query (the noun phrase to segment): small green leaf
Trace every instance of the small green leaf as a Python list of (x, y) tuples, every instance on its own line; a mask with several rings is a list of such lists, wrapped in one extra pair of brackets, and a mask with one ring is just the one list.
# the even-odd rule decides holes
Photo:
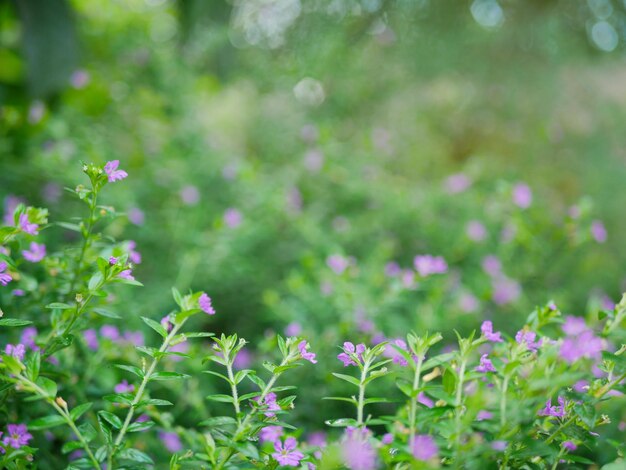
[(143, 422), (136, 422), (131, 424), (128, 428), (128, 432), (139, 432), (144, 431), (152, 427), (155, 423), (152, 421), (147, 421)]
[(99, 308), (94, 308), (92, 311), (97, 314), (104, 317), (115, 319), (122, 319), (122, 316), (121, 316), (115, 312), (112, 311), (107, 309), (98, 307)]
[(46, 392), (46, 396), (50, 398), (55, 398), (57, 393), (57, 384), (51, 380), (45, 377), (41, 376), (36, 380), (36, 384)]
[(360, 387), (360, 381), (354, 377), (348, 375), (336, 373), (331, 374), (338, 378), (354, 385), (358, 387)]
[(23, 320), (8, 318), (4, 318), (0, 319), (0, 326), (14, 327), (18, 327), (28, 325), (34, 323), (31, 321)]
[(123, 459), (152, 465), (154, 462), (148, 455), (143, 452), (133, 448), (128, 448), (120, 451), (118, 455), (120, 459)]
[(123, 424), (121, 420), (115, 415), (109, 412), (105, 411), (99, 411), (98, 414), (101, 417), (114, 427), (114, 428), (119, 429), (121, 428)]
[(74, 308), (74, 306), (64, 303), (58, 302), (54, 302), (49, 304), (44, 308), (53, 309), (69, 309)]
[(93, 404), (94, 403), (86, 403), (77, 406), (70, 411), (70, 417), (71, 417), (73, 421), (77, 421), (82, 415), (90, 409)]
[(132, 373), (140, 378), (144, 378), (144, 374), (142, 370), (136, 366), (119, 364), (114, 364), (114, 366), (120, 369), (125, 370)]
[(237, 421), (234, 418), (226, 416), (222, 416), (220, 417), (213, 417), (199, 423), (200, 426), (215, 427), (220, 427), (228, 425), (236, 425)]
[(52, 415), (36, 419), (28, 424), (28, 428), (31, 430), (42, 430), (61, 425), (66, 423), (65, 419), (59, 415)]
[(142, 320), (151, 328), (164, 338), (168, 337), (167, 336), (167, 332), (163, 326), (159, 323), (149, 318), (145, 317), (141, 317)]
[(215, 395), (210, 395), (205, 398), (212, 401), (228, 403), (233, 403), (233, 397), (229, 395), (221, 394), (213, 394)]
[(324, 400), (343, 401), (351, 403), (355, 405), (359, 404), (358, 403), (354, 398), (338, 397), (334, 397), (330, 396), (332, 397), (325, 397), (321, 398)]
[(143, 400), (139, 402), (138, 406), (145, 406), (149, 405), (158, 406), (171, 406), (174, 404), (169, 401), (161, 399), (146, 399), (148, 400)]
[(156, 373), (155, 373), (150, 376), (150, 380), (169, 380), (184, 379), (190, 377), (189, 375), (175, 372), (158, 372)]
[(97, 272), (93, 274), (88, 283), (88, 290), (91, 292), (98, 290), (101, 286), (104, 279), (102, 272), (98, 271)]

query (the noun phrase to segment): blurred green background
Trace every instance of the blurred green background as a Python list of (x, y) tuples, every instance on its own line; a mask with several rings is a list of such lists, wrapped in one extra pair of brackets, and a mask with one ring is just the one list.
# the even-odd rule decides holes
[[(129, 314), (159, 316), (170, 307), (169, 286), (209, 291), (219, 314), (216, 329), (258, 339), (267, 330), (283, 331), (287, 325), (337, 341), (358, 333), (398, 335), (410, 328), (472, 329), (484, 318), (511, 332), (535, 305), (554, 299), (564, 312), (580, 314), (611, 304), (624, 288), (626, 179), (626, 67), (623, 38), (626, 31), (625, 3), (610, 0), (568, 1), (392, 1), (372, 0), (126, 1), (4, 0), (0, 2), (0, 196), (8, 206), (14, 196), (51, 209), (51, 221), (67, 220), (81, 209), (61, 188), (83, 182), (79, 161), (119, 160), (130, 178), (109, 188), (104, 202), (127, 214), (107, 229), (112, 237), (135, 239), (144, 260), (134, 273), (147, 287), (133, 291)], [(412, 257), (427, 253), (445, 257), (450, 273), (411, 283)], [(532, 203), (526, 209), (513, 204), (512, 195), (520, 182), (532, 189)], [(497, 255), (503, 267), (500, 277), (487, 275), (481, 265), (487, 255)], [(338, 275), (326, 263), (329, 256), (342, 255), (350, 266)], [(55, 244), (70, 235), (55, 227), (45, 232), (48, 243)], [(609, 237), (594, 241), (590, 227), (603, 223)], [(472, 182), (466, 190), (455, 192), (453, 174)], [(468, 236), (471, 221), (482, 223), (486, 233)], [(395, 276), (386, 275), (386, 265), (395, 260), (403, 271)], [(498, 289), (505, 291), (506, 302), (494, 302)]]

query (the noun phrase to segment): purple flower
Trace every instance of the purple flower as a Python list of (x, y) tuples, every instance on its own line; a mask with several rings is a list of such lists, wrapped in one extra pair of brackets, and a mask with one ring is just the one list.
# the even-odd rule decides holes
[(429, 408), (433, 408), (434, 406), (434, 401), (427, 396), (424, 392), (420, 392), (417, 397), (417, 402)]
[(20, 339), (20, 342), (27, 348), (33, 350), (39, 350), (39, 348), (36, 344), (35, 340), (38, 332), (35, 326), (30, 326), (23, 329)]
[(214, 315), (216, 313), (213, 307), (212, 308), (212, 303), (211, 299), (207, 294), (203, 292), (199, 298), (198, 300), (198, 304), (201, 310), (210, 315)]
[(21, 297), (25, 296), (25, 291), (22, 289), (16, 289), (12, 290), (12, 295), (17, 297)]
[(135, 280), (134, 276), (132, 274), (132, 269), (127, 269), (120, 272), (117, 277), (123, 279), (127, 280), (131, 280), (131, 281)]
[(387, 433), (383, 435), (381, 439), (382, 444), (387, 445), (391, 444), (393, 441), (393, 434), (389, 433)]
[(114, 160), (106, 163), (104, 167), (104, 170), (108, 177), (108, 182), (113, 182), (124, 179), (128, 176), (127, 172), (123, 170), (118, 170), (119, 164), (119, 160)]
[(388, 277), (395, 277), (401, 274), (402, 270), (398, 263), (394, 261), (392, 261), (385, 264), (385, 275)]
[(30, 249), (22, 251), (23, 256), (28, 262), (36, 263), (42, 260), (46, 255), (46, 248), (44, 244), (39, 244), (35, 242), (30, 242)]
[(22, 212), (19, 217), (18, 225), (21, 230), (26, 233), (32, 235), (37, 235), (39, 226), (37, 224), (29, 222), (28, 215)]
[(562, 326), (562, 329), (565, 334), (574, 336), (579, 334), (587, 330), (587, 326), (583, 317), (566, 316), (565, 321)]
[(266, 395), (262, 401), (259, 396), (255, 400), (259, 405), (265, 407), (265, 413), (264, 411), (265, 416), (270, 417), (274, 417), (275, 415), (274, 411), (278, 411), (282, 409), (278, 404), (276, 400), (277, 397), (275, 393), (271, 392)]
[(115, 393), (132, 393), (135, 389), (134, 385), (130, 384), (125, 379), (120, 383), (116, 385), (115, 385), (114, 389)]
[(123, 336), (126, 341), (131, 344), (137, 346), (143, 346), (145, 343), (145, 339), (143, 333), (140, 331), (126, 331)]
[(401, 339), (397, 339), (393, 341), (393, 345), (389, 344), (385, 347), (384, 356), (388, 357), (392, 359), (394, 363), (404, 367), (408, 366), (408, 362), (403, 355), (399, 352), (397, 348), (407, 351), (407, 346), (405, 341)]
[(315, 365), (317, 362), (316, 358), (315, 360), (316, 354), (311, 352), (306, 351), (309, 346), (309, 345), (306, 340), (302, 340), (298, 345), (298, 347), (300, 354), (303, 359), (307, 360)]
[(99, 342), (97, 336), (96, 330), (94, 329), (88, 329), (83, 332), (83, 337), (88, 348), (94, 351), (96, 351), (99, 347)]
[(169, 452), (174, 453), (179, 451), (183, 449), (183, 445), (177, 433), (171, 432), (162, 431), (157, 434), (159, 438), (165, 447)]
[(436, 443), (432, 437), (428, 435), (416, 435), (413, 440), (411, 444), (411, 449), (414, 457), (418, 460), (422, 461), (426, 461), (437, 456), (438, 452), (438, 447)]
[(591, 227), (591, 233), (594, 240), (599, 243), (604, 243), (607, 239), (607, 231), (603, 223), (598, 220), (593, 220)]
[(292, 322), (287, 325), (287, 326), (284, 331), (287, 336), (297, 336), (301, 333), (302, 329), (301, 325), (297, 322)]
[(317, 431), (309, 434), (307, 438), (307, 444), (314, 447), (325, 447), (327, 443), (327, 437), (325, 432), (321, 431)]
[(463, 173), (458, 173), (449, 176), (445, 181), (444, 186), (448, 193), (453, 194), (461, 193), (470, 187), (472, 183), (471, 179)]
[(27, 428), (25, 424), (7, 424), (7, 436), (3, 438), (3, 443), (5, 446), (10, 445), (14, 449), (18, 449), (23, 446), (27, 445), (32, 438), (31, 434), (27, 432)]
[(489, 420), (493, 418), (493, 413), (490, 412), (486, 410), (481, 410), (477, 413), (476, 420), (479, 421)]
[(488, 255), (483, 258), (482, 263), (482, 267), (483, 271), (489, 275), (489, 276), (494, 277), (501, 275), (502, 266), (500, 261), (497, 256), (493, 255)]
[(566, 405), (565, 399), (559, 396), (558, 399), (559, 406), (552, 406), (550, 398), (546, 403), (544, 408), (537, 413), (541, 416), (552, 416), (561, 418), (565, 417), (566, 413), (565, 409)]
[(536, 337), (536, 333), (532, 331), (528, 330), (519, 330), (515, 337), (516, 342), (521, 345), (525, 345), (529, 351), (534, 352), (541, 346), (542, 342), (541, 340), (535, 341)]
[(252, 364), (254, 356), (248, 349), (244, 347), (244, 348), (240, 349), (235, 358), (233, 362), (234, 368), (239, 370), (247, 368)]
[[(600, 359), (602, 351), (605, 349), (605, 344), (602, 338), (595, 336), (594, 332), (590, 329), (586, 328), (578, 334), (569, 335), (563, 340), (558, 354), (568, 363), (572, 363), (582, 358)], [(577, 331), (570, 324), (568, 328), (571, 331)]]
[(338, 254), (334, 254), (327, 257), (326, 263), (333, 272), (338, 275), (343, 273), (347, 269), (350, 264), (349, 260), (343, 256)]
[(408, 269), (402, 271), (401, 276), (402, 284), (405, 288), (409, 289), (413, 289), (416, 287), (415, 278), (415, 274), (412, 270)]
[(533, 197), (532, 192), (530, 188), (527, 184), (523, 183), (519, 183), (514, 186), (512, 196), (514, 204), (523, 209), (527, 208), (531, 205)]
[(112, 266), (116, 264), (117, 264), (118, 260), (116, 257), (111, 256), (109, 259), (109, 264)]
[[(185, 341), (184, 341), (174, 345), (169, 348), (169, 352), (174, 352), (186, 354), (189, 350), (190, 346), (189, 342)], [(169, 360), (171, 360), (177, 362), (183, 360), (184, 358), (183, 356), (175, 355), (171, 355), (173, 356), (169, 356)]]
[(160, 323), (161, 325), (168, 333), (171, 332), (174, 326), (173, 322), (170, 319), (170, 315), (168, 314), (161, 319)]
[(342, 457), (347, 467), (353, 470), (374, 470), (377, 466), (377, 453), (369, 441), (370, 433), (366, 428), (362, 429), (347, 427), (342, 443)]
[(475, 367), (475, 371), (480, 373), (495, 372), (496, 370), (491, 361), (488, 357), (488, 354), (483, 354), (480, 359), (480, 363), (479, 366)]
[(128, 217), (129, 221), (135, 225), (140, 226), (144, 225), (145, 220), (145, 216), (144, 212), (140, 209), (136, 207), (133, 207), (129, 209), (128, 213)]
[(127, 245), (129, 252), (129, 259), (132, 263), (136, 264), (140, 264), (142, 262), (142, 258), (140, 253), (139, 252), (135, 250), (136, 246), (136, 242), (132, 240), (127, 241)]
[(414, 265), (415, 269), (421, 277), (425, 277), (432, 274), (441, 274), (447, 272), (448, 266), (446, 262), (443, 257), (439, 256), (425, 255), (419, 255), (414, 258)]
[(280, 426), (266, 426), (260, 430), (259, 434), (259, 438), (261, 442), (268, 442), (275, 443), (280, 440), (280, 438), (283, 434), (283, 428)]
[(25, 199), (11, 195), (8, 195), (4, 200), (4, 224), (8, 226), (12, 226), (14, 222), (14, 213), (19, 204), (25, 203)]
[(493, 332), (493, 326), (491, 321), (484, 321), (481, 326), (481, 332), (483, 337), (489, 341), (494, 342), (503, 342), (500, 332)]
[(343, 347), (344, 352), (339, 354), (337, 357), (340, 361), (342, 361), (345, 367), (352, 365), (357, 365), (354, 361), (350, 355), (357, 355), (360, 360), (362, 360), (362, 354), (366, 348), (364, 344), (359, 344), (355, 347), (353, 343), (349, 342), (344, 342)]
[(230, 228), (236, 228), (242, 223), (243, 217), (240, 211), (234, 208), (228, 208), (225, 212), (223, 218), (226, 225)]
[(481, 222), (476, 220), (473, 220), (467, 223), (466, 229), (466, 233), (469, 238), (473, 241), (479, 242), (484, 240), (487, 236), (487, 231), (485, 227)]
[(120, 334), (118, 328), (114, 326), (110, 325), (103, 325), (100, 330), (100, 334), (105, 338), (109, 339), (113, 341), (118, 341), (120, 338)]
[(200, 198), (200, 194), (198, 188), (191, 185), (189, 185), (182, 188), (180, 192), (180, 196), (184, 204), (189, 205), (195, 205), (199, 202)]
[(304, 454), (296, 450), (297, 440), (293, 437), (289, 437), (285, 440), (284, 444), (279, 441), (274, 442), (274, 447), (275, 451), (271, 456), (278, 462), (280, 466), (299, 466), (300, 462), (304, 457)]
[(11, 275), (5, 272), (7, 268), (7, 263), (2, 261), (0, 261), (0, 283), (4, 286), (6, 286), (13, 279)]
[(498, 305), (504, 305), (512, 302), (518, 299), (521, 294), (521, 285), (516, 281), (503, 276), (493, 280), (492, 285), (493, 290), (492, 299)]
[(18, 360), (18, 361), (22, 361), (24, 359), (25, 351), (25, 346), (22, 344), (13, 345), (11, 344), (7, 344), (4, 352), (5, 354), (14, 358)]
[(504, 451), (506, 448), (508, 444), (507, 441), (499, 440), (495, 441), (493, 441), (491, 445), (492, 449), (496, 450), (497, 451)]
[(573, 386), (573, 390), (577, 392), (578, 393), (585, 393), (589, 388), (589, 382), (586, 380), (578, 380)]
[(576, 444), (575, 444), (571, 441), (565, 441), (563, 442), (562, 443), (562, 447), (568, 451), (570, 451), (571, 452), (576, 450), (577, 448)]
[(467, 313), (471, 313), (477, 311), (479, 307), (479, 302), (477, 298), (472, 293), (468, 292), (463, 292), (459, 298), (459, 307), (463, 312)]

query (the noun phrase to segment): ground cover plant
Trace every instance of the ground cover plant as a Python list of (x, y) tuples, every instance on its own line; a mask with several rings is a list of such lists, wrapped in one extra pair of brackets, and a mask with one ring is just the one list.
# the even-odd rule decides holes
[[(498, 330), (486, 319), (465, 337), (456, 332), (456, 342), (441, 348), (442, 334), (420, 331), (393, 338), (363, 335), (336, 343), (330, 357), (320, 357), (322, 337), (306, 338), (296, 331), (285, 337), (270, 331), (252, 358), (248, 342), (233, 333), (216, 335), (208, 330), (221, 313), (207, 292), (182, 293), (173, 287), (171, 304), (158, 320), (142, 316), (144, 328), (136, 332), (123, 328), (133, 313), (133, 304), (116, 302), (118, 290), (142, 288), (132, 270), (143, 261), (135, 243), (108, 235), (107, 228), (120, 214), (107, 203), (107, 193), (128, 178), (123, 166), (117, 159), (104, 165), (82, 164), (87, 181), (67, 190), (85, 205), (82, 216), (48, 214), (46, 209), (18, 204), (0, 229), (3, 314), (0, 323), (5, 344), (0, 365), (4, 425), (0, 449), (2, 468), (152, 468), (223, 468), (435, 468), (439, 467), (570, 468), (594, 463), (601, 442), (610, 447), (614, 462), (604, 468), (621, 468), (624, 442), (617, 437), (624, 427), (620, 404), (626, 384), (625, 339), (626, 299), (589, 317), (562, 314), (554, 302), (535, 308), (512, 336)], [(332, 394), (323, 398), (348, 404), (339, 416), (325, 422), (326, 429), (306, 429), (293, 420), (293, 411), (302, 405), (314, 409), (306, 376), (293, 379), (296, 369), (322, 367), (333, 377)], [(416, 255), (412, 275), (421, 281), (447, 274), (448, 266), (441, 256)], [(78, 233), (74, 244), (55, 246), (47, 243), (47, 234), (56, 230)], [(338, 256), (327, 261), (331, 269), (342, 272), (350, 262)]]

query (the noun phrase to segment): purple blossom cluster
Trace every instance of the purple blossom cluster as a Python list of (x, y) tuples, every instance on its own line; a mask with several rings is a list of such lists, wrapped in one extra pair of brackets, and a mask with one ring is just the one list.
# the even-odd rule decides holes
[[(8, 424), (5, 437), (1, 440), (4, 447), (0, 447), (0, 453), (3, 454), (6, 452), (5, 448), (10, 447), (14, 449), (19, 449), (24, 446), (27, 446), (33, 436), (29, 433), (26, 424)], [(0, 438), (4, 434), (0, 431)]]
[(359, 361), (362, 361), (362, 354), (366, 351), (366, 346), (363, 344), (359, 344), (355, 346), (352, 342), (344, 342), (343, 347), (344, 352), (340, 353), (337, 357), (343, 363), (344, 367), (351, 365), (357, 365), (353, 358), (355, 355)]
[(573, 363), (583, 358), (598, 360), (601, 358), (602, 351), (606, 349), (605, 341), (601, 338), (596, 336), (591, 328), (588, 328), (583, 318), (571, 316), (567, 316), (561, 330), (567, 335), (563, 340), (559, 352), (560, 356), (568, 363)]

